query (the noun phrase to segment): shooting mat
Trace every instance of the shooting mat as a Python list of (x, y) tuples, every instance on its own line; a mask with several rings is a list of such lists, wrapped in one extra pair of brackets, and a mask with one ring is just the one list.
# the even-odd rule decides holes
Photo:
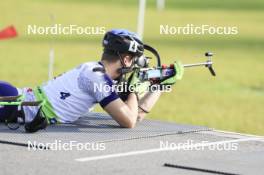
[(28, 144), (28, 141), (34, 142), (47, 143), (54, 142), (54, 140), (60, 140), (63, 142), (75, 141), (83, 143), (86, 142), (107, 142), (125, 140), (146, 138), (150, 138), (160, 136), (179, 134), (191, 132), (206, 131), (211, 129), (205, 127), (179, 124), (160, 121), (152, 120), (147, 119), (139, 123), (138, 123), (136, 127), (132, 129), (122, 128), (109, 116), (105, 114), (99, 113), (88, 113), (73, 124), (69, 124), (51, 125), (46, 129), (33, 134), (25, 133), (23, 125), (17, 130), (11, 130), (7, 128), (4, 124), (0, 124), (0, 143), (9, 142)]

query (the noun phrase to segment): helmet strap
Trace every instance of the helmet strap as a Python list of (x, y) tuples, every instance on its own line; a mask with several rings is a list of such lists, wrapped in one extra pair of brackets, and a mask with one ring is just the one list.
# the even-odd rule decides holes
[(120, 53), (118, 51), (117, 54), (119, 57), (119, 59), (121, 63), (122, 67), (117, 70), (120, 75), (116, 80), (120, 83), (121, 82), (125, 82), (126, 80), (126, 74), (131, 72), (133, 71), (133, 67), (135, 63), (134, 57), (133, 60), (131, 61), (133, 61), (131, 66), (130, 67), (126, 67), (126, 66), (122, 58)]

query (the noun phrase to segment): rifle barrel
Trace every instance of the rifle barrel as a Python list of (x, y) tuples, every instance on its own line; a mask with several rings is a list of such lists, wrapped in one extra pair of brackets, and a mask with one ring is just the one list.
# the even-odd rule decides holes
[(186, 68), (190, 67), (203, 66), (211, 65), (214, 63), (212, 61), (208, 61), (208, 62), (199, 63), (189, 64), (185, 64), (182, 66)]

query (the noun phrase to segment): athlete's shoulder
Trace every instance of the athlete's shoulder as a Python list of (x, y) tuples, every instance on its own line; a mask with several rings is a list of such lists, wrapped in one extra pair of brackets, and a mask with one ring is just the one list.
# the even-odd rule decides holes
[(94, 75), (96, 77), (98, 77), (96, 78), (103, 76), (105, 73), (103, 64), (99, 62), (88, 62), (81, 64), (79, 67), (80, 70), (81, 68), (81, 72), (85, 74), (86, 76), (90, 76), (92, 79)]
[(105, 73), (103, 64), (99, 62), (86, 62), (79, 66), (79, 69), (81, 69), (79, 76), (79, 83), (83, 84), (83, 82), (89, 82), (95, 84), (109, 84), (109, 85), (113, 83), (110, 77)]
[(76, 68), (83, 68), (92, 70), (94, 67), (102, 67), (101, 63), (97, 61), (93, 61), (91, 62), (87, 62), (83, 63)]

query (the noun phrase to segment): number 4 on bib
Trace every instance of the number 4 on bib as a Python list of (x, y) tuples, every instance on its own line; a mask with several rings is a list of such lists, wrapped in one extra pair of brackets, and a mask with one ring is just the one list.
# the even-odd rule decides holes
[(60, 96), (61, 94), (60, 99), (64, 100), (68, 97), (72, 95), (70, 93), (60, 92)]

